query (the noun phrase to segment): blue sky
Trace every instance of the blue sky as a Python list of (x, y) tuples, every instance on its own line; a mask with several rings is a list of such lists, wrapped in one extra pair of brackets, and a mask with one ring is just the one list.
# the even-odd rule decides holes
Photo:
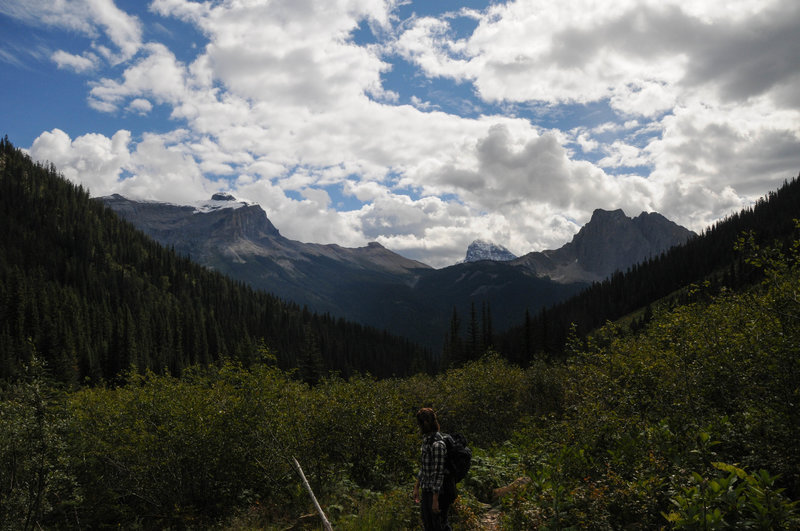
[(630, 216), (654, 210), (696, 231), (774, 189), (800, 172), (800, 38), (800, 4), (792, 0), (750, 0), (687, 2), (668, 0), (477, 1), (331, 0), (218, 0), (211, 2), (180, 0), (0, 0), (0, 132), (39, 160), (54, 162), (67, 178), (87, 186), (94, 196), (118, 193), (134, 198), (193, 204), (221, 190), (262, 206), (282, 234), (293, 239), (355, 247), (372, 241), (439, 268), (458, 261), (475, 238), (493, 241), (519, 254), (558, 247), (569, 241), (596, 208), (623, 209)]

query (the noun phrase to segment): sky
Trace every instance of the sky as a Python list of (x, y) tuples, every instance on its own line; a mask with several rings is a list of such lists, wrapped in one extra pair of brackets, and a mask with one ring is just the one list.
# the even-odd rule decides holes
[(697, 232), (776, 189), (800, 173), (800, 3), (795, 0), (566, 0), (213, 0), (0, 0), (0, 134), (98, 196), (118, 193), (131, 198), (190, 204), (222, 191), (261, 206), (283, 235), (294, 240), (359, 247), (374, 240), (399, 254), (441, 268), (463, 259), (470, 241), (483, 238), (519, 254), (561, 247), (590, 219), (594, 209), (623, 209), (628, 216), (655, 211)]

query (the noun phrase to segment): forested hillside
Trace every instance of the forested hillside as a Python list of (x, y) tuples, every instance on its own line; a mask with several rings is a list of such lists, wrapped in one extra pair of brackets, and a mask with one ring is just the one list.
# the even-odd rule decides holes
[(634, 312), (640, 313), (632, 326), (639, 326), (653, 315), (649, 305), (657, 303), (672, 305), (686, 302), (686, 292), (682, 289), (693, 283), (709, 283), (712, 291), (723, 287), (739, 289), (751, 286), (760, 280), (759, 272), (744, 261), (744, 255), (737, 251), (734, 244), (744, 230), (752, 231), (757, 243), (770, 243), (776, 240), (787, 246), (794, 233), (793, 218), (800, 216), (800, 182), (800, 176), (784, 184), (779, 190), (771, 192), (751, 207), (734, 214), (718, 222), (698, 236), (660, 255), (634, 266), (625, 272), (618, 272), (605, 281), (596, 283), (570, 299), (540, 311), (519, 316), (518, 325), (495, 336), (495, 347), (512, 361), (525, 364), (538, 355), (548, 358), (562, 356), (572, 326), (582, 336), (610, 321), (614, 321)]
[(431, 367), (429, 353), (405, 340), (379, 331), (307, 311), (200, 267), (152, 241), (98, 202), (90, 200), (87, 192), (58, 176), (56, 168), (39, 165), (5, 140), (0, 141), (0, 379), (14, 378), (35, 353), (46, 362), (50, 373), (59, 381), (71, 383), (110, 381), (127, 369), (166, 371), (178, 376), (185, 367), (231, 358), (248, 365), (270, 352), (277, 356), (277, 365), (283, 369), (299, 368), (301, 376), (311, 382), (331, 370), (346, 375), (358, 370), (381, 376), (410, 374)]

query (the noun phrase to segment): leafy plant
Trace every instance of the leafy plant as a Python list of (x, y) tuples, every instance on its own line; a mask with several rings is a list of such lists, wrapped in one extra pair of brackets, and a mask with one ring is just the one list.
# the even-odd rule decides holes
[(797, 502), (791, 502), (783, 496), (784, 489), (774, 487), (777, 478), (762, 470), (750, 475), (743, 469), (726, 463), (716, 462), (712, 465), (719, 473), (707, 478), (696, 472), (691, 473), (690, 485), (682, 488), (671, 500), (676, 510), (663, 516), (678, 529), (755, 529), (764, 530), (796, 528), (800, 523), (797, 517)]

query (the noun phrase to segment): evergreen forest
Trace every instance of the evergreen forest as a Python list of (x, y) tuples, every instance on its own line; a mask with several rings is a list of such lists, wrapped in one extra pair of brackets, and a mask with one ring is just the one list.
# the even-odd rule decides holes
[(527, 319), (510, 331), (492, 331), (490, 308), (474, 307), (463, 334), (455, 312), (443, 362), (401, 338), (301, 309), (201, 268), (150, 241), (58, 175), (57, 170), (34, 163), (5, 139), (0, 147), (0, 529), (319, 529), (319, 517), (292, 463), (297, 459), (335, 530), (418, 529), (418, 509), (411, 498), (420, 442), (413, 413), (421, 406), (435, 407), (444, 431), (464, 433), (473, 449), (473, 464), (451, 513), (455, 529), (798, 529), (800, 521), (800, 238), (797, 179), (789, 182), (750, 209), (725, 220), (686, 245), (592, 287), (574, 299)]
[(430, 353), (402, 338), (298, 307), (199, 266), (154, 242), (100, 203), (89, 198), (88, 192), (59, 176), (55, 168), (34, 163), (28, 156), (13, 147), (6, 138), (0, 142), (0, 379), (14, 378), (35, 353), (47, 363), (54, 379), (69, 384), (112, 382), (131, 367), (141, 372), (148, 369), (178, 376), (188, 366), (233, 358), (247, 365), (257, 360), (265, 347), (277, 353), (277, 364), (284, 369), (299, 368), (309, 382), (334, 369), (346, 377), (357, 370), (381, 377), (410, 374), (430, 367)]

